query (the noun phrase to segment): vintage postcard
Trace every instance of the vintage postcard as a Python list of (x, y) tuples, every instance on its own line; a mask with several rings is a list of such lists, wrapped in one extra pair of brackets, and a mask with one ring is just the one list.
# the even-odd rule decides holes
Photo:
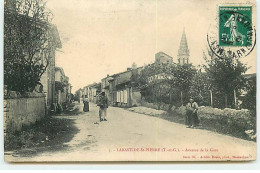
[(71, 162), (126, 161), (251, 161), (256, 160), (256, 16), (256, 4), (255, 0), (123, 0), (4, 0), (4, 153), (5, 162)]

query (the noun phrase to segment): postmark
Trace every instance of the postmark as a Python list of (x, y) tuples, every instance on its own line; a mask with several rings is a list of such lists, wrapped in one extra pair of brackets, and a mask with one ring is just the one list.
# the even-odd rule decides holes
[(253, 24), (252, 19), (252, 6), (245, 5), (245, 6), (241, 5), (237, 6), (225, 5), (218, 5), (218, 13), (217, 17), (216, 24), (211, 26), (207, 36), (207, 41), (210, 49), (217, 57), (221, 58), (228, 57), (239, 58), (244, 57), (250, 54), (254, 48), (256, 43), (256, 30)]

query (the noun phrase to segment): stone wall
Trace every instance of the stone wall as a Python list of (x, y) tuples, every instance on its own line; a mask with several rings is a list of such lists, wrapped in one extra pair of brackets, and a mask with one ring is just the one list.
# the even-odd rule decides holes
[[(170, 106), (171, 105), (163, 103), (157, 104), (153, 103), (149, 103), (143, 100), (141, 100), (141, 106), (142, 106), (154, 109), (168, 111)], [(171, 108), (173, 109), (176, 107), (174, 106)]]
[(41, 93), (24, 93), (22, 96), (20, 93), (11, 91), (6, 95), (5, 94), (4, 103), (4, 129), (5, 133), (9, 131), (20, 131), (23, 126), (25, 126), (33, 124), (37, 121), (44, 117), (46, 114), (46, 109), (45, 94)]

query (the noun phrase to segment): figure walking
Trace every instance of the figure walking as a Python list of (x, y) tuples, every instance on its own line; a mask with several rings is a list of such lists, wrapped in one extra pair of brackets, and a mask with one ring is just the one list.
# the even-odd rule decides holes
[(89, 112), (89, 103), (88, 96), (86, 95), (84, 96), (83, 97), (83, 105), (84, 103), (83, 111), (85, 112)]
[(105, 92), (102, 92), (99, 98), (98, 103), (99, 109), (99, 113), (100, 121), (107, 121), (106, 116), (107, 118), (107, 116), (108, 100), (105, 94)]
[(229, 41), (233, 43), (234, 45), (237, 42), (241, 42), (242, 46), (244, 44), (244, 40), (245, 36), (238, 31), (237, 21), (238, 15), (239, 14), (234, 12), (226, 22), (224, 25), (225, 27), (230, 28), (230, 37)]
[(190, 98), (190, 99), (186, 106), (186, 124), (188, 125), (187, 128), (193, 128), (199, 125), (199, 121), (197, 113), (198, 109), (198, 104), (192, 99), (194, 98)]

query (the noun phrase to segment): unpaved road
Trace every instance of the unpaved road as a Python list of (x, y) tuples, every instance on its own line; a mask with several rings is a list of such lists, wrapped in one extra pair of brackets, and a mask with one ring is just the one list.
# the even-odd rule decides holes
[[(73, 116), (64, 116), (59, 118), (70, 118), (75, 119), (75, 126), (80, 130), (70, 142), (66, 143), (67, 147), (63, 150), (54, 152), (46, 151), (35, 155), (27, 156), (19, 156), (5, 155), (5, 161), (28, 162), (36, 161), (38, 162), (53, 161), (57, 162), (62, 161), (181, 161), (196, 161), (202, 161), (206, 160), (215, 161), (233, 160), (237, 161), (246, 160), (254, 160), (256, 157), (256, 143), (232, 137), (219, 134), (201, 129), (189, 129), (184, 125), (171, 122), (162, 119), (128, 111), (121, 108), (111, 107), (108, 108), (108, 121), (99, 123), (98, 108), (94, 104), (90, 104), (90, 112), (86, 113), (82, 112), (81, 114)], [(75, 104), (82, 111), (82, 104)]]

